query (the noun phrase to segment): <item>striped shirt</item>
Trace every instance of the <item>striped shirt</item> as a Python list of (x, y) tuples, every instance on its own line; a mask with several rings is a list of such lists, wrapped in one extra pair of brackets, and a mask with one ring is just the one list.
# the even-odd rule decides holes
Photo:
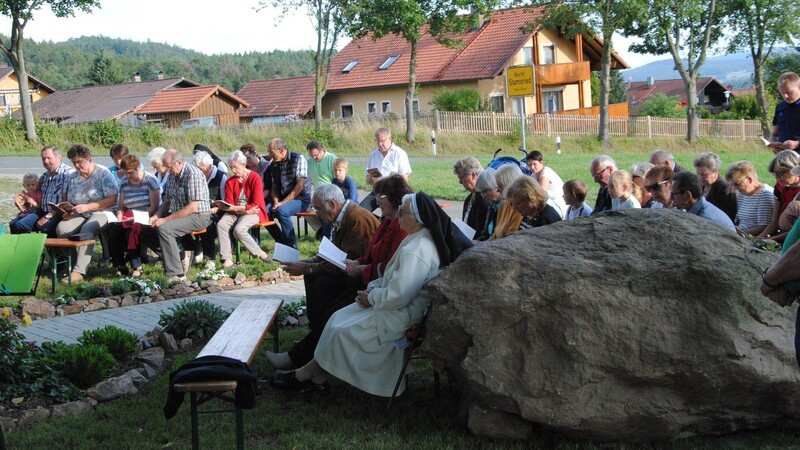
[(739, 222), (739, 228), (746, 230), (759, 226), (767, 226), (771, 221), (775, 205), (775, 199), (772, 188), (764, 183), (761, 188), (754, 194), (749, 196), (739, 193), (737, 200), (737, 214)]
[(126, 210), (134, 210), (147, 211), (150, 207), (150, 193), (153, 191), (160, 191), (159, 183), (155, 176), (148, 173), (144, 172), (144, 177), (138, 185), (132, 185), (127, 178), (121, 180), (120, 191), (123, 196), (124, 206)]
[(41, 209), (46, 213), (51, 209), (48, 203), (57, 203), (61, 202), (69, 184), (69, 180), (75, 169), (63, 163), (62, 162), (52, 174), (46, 170), (40, 178), (42, 195)]
[(165, 198), (169, 200), (169, 212), (172, 214), (186, 207), (191, 201), (199, 201), (197, 213), (210, 212), (210, 204), (208, 187), (204, 174), (197, 168), (184, 161), (182, 171), (178, 176), (172, 175), (168, 178)]

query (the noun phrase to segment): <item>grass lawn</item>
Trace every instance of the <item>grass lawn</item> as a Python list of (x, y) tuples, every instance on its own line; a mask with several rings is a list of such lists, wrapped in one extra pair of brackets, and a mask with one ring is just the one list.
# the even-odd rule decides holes
[[(249, 449), (281, 448), (372, 449), (488, 449), (557, 448), (562, 449), (643, 448), (639, 445), (612, 444), (600, 446), (568, 439), (547, 430), (537, 430), (530, 442), (516, 443), (471, 436), (458, 417), (459, 403), (458, 390), (444, 376), (441, 397), (435, 400), (430, 366), (424, 360), (410, 379), (410, 390), (396, 402), (388, 419), (383, 415), (387, 400), (369, 395), (341, 382), (334, 381), (329, 395), (300, 395), (273, 390), (265, 384), (255, 409), (244, 411), (245, 447)], [(9, 449), (139, 450), (172, 448), (179, 449), (191, 448), (188, 397), (175, 417), (167, 422), (162, 413), (168, 386), (167, 377), (163, 376), (148, 386), (144, 394), (99, 405), (94, 411), (75, 417), (47, 420), (27, 429), (10, 432), (6, 436)], [(651, 445), (646, 448), (707, 449), (800, 448), (800, 433), (774, 429), (715, 437), (686, 439)], [(200, 415), (201, 449), (234, 449), (235, 429), (232, 414)], [(282, 349), (306, 332), (304, 328), (281, 331)], [(252, 363), (260, 378), (266, 378), (272, 371), (260, 353)], [(180, 356), (173, 365), (172, 371), (194, 354)], [(219, 408), (220, 404), (214, 401), (204, 407)], [(266, 341), (261, 349), (271, 348), (271, 342)]]

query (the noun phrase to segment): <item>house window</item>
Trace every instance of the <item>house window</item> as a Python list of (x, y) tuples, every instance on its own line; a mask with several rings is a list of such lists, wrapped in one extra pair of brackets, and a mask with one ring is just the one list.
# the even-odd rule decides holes
[(400, 55), (393, 55), (388, 57), (386, 61), (379, 67), (379, 70), (385, 70), (387, 69), (398, 59)]
[(377, 111), (377, 106), (376, 102), (367, 102), (367, 111), (369, 115), (376, 115)]
[(542, 94), (545, 112), (552, 113), (563, 110), (563, 93), (561, 88), (557, 89), (551, 90), (543, 90)]
[(353, 116), (354, 112), (354, 108), (353, 104), (341, 104), (341, 117), (344, 118), (349, 118)]
[(342, 73), (348, 73), (355, 68), (359, 61), (357, 60), (353, 61), (352, 61), (345, 66), (346, 67), (342, 69)]
[(490, 105), (491, 111), (496, 112), (500, 112), (500, 113), (504, 112), (504, 97), (501, 93), (496, 95), (490, 95)]
[(556, 56), (555, 47), (554, 43), (549, 45), (544, 45), (542, 48), (543, 64), (556, 64)]
[(523, 47), (522, 52), (522, 64), (525, 65), (529, 65), (533, 64), (533, 60), (532, 56), (533, 48), (531, 47)]
[[(412, 108), (415, 115), (418, 115), (420, 112), (419, 104), (419, 100), (418, 99), (414, 99), (412, 103)], [(404, 111), (407, 115), (407, 107), (404, 101)]]
[(387, 114), (391, 112), (391, 102), (389, 101), (382, 101), (381, 104), (381, 113), (383, 114)]

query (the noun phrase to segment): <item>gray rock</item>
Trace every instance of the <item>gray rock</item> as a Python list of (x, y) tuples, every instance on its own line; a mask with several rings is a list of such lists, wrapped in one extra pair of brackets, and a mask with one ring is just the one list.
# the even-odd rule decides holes
[(83, 310), (86, 312), (90, 312), (102, 310), (106, 309), (106, 305), (104, 303), (100, 302), (95, 302), (97, 303), (91, 303)]
[[(778, 254), (757, 250), (746, 241), (694, 215), (672, 210), (618, 210), (521, 232), (471, 248), (427, 286), (423, 292), (435, 300), (423, 351), (461, 381), (478, 406), (468, 411), (502, 411), (580, 439), (647, 441), (756, 428), (776, 423), (795, 428), (800, 427), (800, 374), (793, 350), (794, 320), (792, 309), (779, 307), (759, 294), (759, 272), (777, 259)], [(487, 427), (476, 412), (469, 417), (470, 428), (483, 432)]]
[(117, 308), (120, 306), (120, 302), (116, 299), (108, 299), (107, 307), (110, 308)]
[(300, 326), (307, 326), (309, 325), (309, 321), (307, 317), (308, 316), (302, 316), (297, 319), (298, 320), (297, 325)]
[(148, 343), (147, 348), (157, 347), (160, 345), (159, 340), (157, 336), (151, 336), (153, 335), (146, 337), (147, 345)]
[(182, 351), (188, 351), (192, 349), (194, 344), (193, 343), (192, 339), (188, 338), (183, 338), (185, 339), (182, 339), (179, 345), (179, 349)]
[(137, 355), (135, 359), (140, 362), (147, 364), (157, 370), (160, 370), (164, 362), (165, 353), (163, 348), (159, 347), (154, 347), (144, 350)]
[(158, 374), (158, 372), (149, 365), (145, 363), (143, 363), (142, 367), (139, 369), (141, 374), (150, 380), (154, 379)]
[(137, 369), (132, 369), (127, 372), (123, 375), (131, 379), (134, 385), (139, 389), (140, 389), (148, 383), (148, 379)]
[(234, 280), (232, 278), (228, 277), (223, 277), (218, 280), (218, 286), (224, 287), (225, 286), (229, 286), (234, 284)]
[(21, 428), (27, 427), (37, 423), (50, 417), (50, 411), (46, 408), (38, 406), (34, 409), (30, 410), (24, 412), (21, 418), (17, 421), (17, 426)]
[(14, 431), (17, 427), (17, 421), (13, 418), (4, 416), (0, 416), (0, 426), (4, 432)]
[(23, 300), (22, 305), (22, 315), (29, 314), (33, 319), (47, 318), (51, 318), (55, 316), (55, 308), (51, 303), (47, 301), (30, 297)]
[(70, 315), (79, 313), (83, 312), (83, 310), (84, 306), (76, 302), (71, 304), (63, 306), (61, 309), (65, 315)]
[(204, 280), (200, 282), (200, 287), (206, 289), (210, 287), (217, 286), (218, 282), (215, 280)]
[(211, 286), (207, 288), (208, 293), (215, 293), (222, 292), (223, 290), (223, 288), (219, 286), (215, 285), (216, 286)]
[(133, 296), (129, 295), (125, 295), (122, 299), (121, 303), (120, 303), (122, 307), (132, 306), (138, 303), (135, 301)]
[(260, 284), (258, 281), (250, 280), (246, 280), (241, 284), (242, 288), (250, 288), (258, 286)]
[(86, 390), (86, 395), (100, 402), (108, 401), (114, 399), (127, 395), (136, 395), (138, 391), (132, 379), (126, 374), (120, 376), (111, 378), (101, 382), (94, 386)]
[(518, 415), (495, 409), (485, 408), (476, 403), (470, 404), (467, 427), (473, 434), (487, 436), (494, 438), (524, 440), (530, 437), (533, 428), (532, 423), (522, 418)]
[(173, 354), (179, 349), (178, 344), (176, 340), (172, 334), (166, 332), (162, 332), (159, 336), (158, 340), (161, 346), (164, 350), (166, 354)]
[(237, 285), (241, 285), (242, 283), (246, 281), (246, 276), (241, 272), (237, 272), (234, 279), (234, 283)]
[(93, 409), (93, 405), (87, 400), (81, 400), (64, 403), (65, 404), (57, 404), (52, 406), (52, 412), (51, 417), (56, 418), (68, 416), (75, 416), (82, 413), (90, 411)]

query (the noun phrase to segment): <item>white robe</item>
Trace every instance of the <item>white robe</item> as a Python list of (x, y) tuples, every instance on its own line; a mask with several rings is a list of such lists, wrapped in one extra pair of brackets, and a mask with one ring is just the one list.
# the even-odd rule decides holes
[[(404, 351), (394, 346), (394, 341), (403, 337), (407, 329), (420, 322), (429, 298), (420, 295), (421, 288), (439, 273), (439, 256), (429, 230), (423, 229), (405, 238), (387, 266), (383, 277), (370, 282), (368, 300), (372, 307), (362, 309), (356, 302), (336, 312), (327, 322), (315, 351), (315, 359), (322, 368), (332, 375), (372, 395), (389, 397), (402, 367)], [(406, 386), (401, 385), (400, 394)]]

